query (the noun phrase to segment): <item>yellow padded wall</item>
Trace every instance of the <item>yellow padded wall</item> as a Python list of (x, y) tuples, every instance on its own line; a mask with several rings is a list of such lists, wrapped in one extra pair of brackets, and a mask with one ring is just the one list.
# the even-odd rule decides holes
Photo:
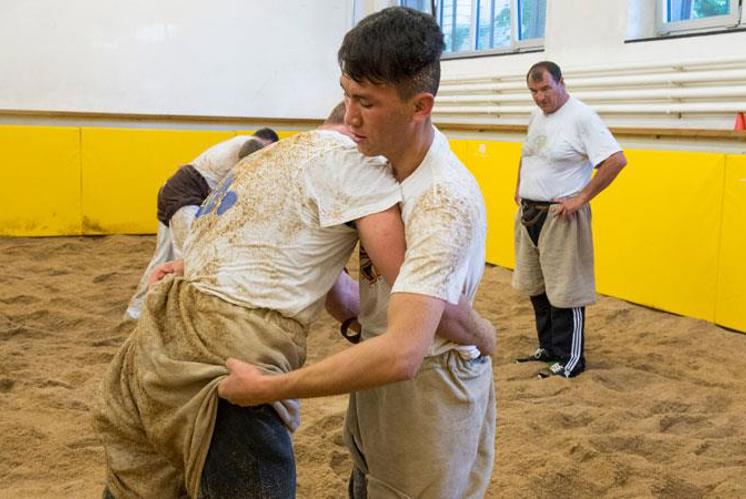
[(723, 223), (720, 254), (715, 322), (724, 326), (746, 332), (746, 155), (727, 155), (726, 162), (723, 207)]
[(722, 192), (725, 156), (721, 154), (685, 152), (626, 150), (628, 165), (612, 185), (592, 202), (598, 291), (664, 310), (689, 316), (714, 321), (717, 270), (721, 220)]
[(514, 269), (515, 263), (513, 244), (514, 218), (517, 209), (514, 198), (521, 147), (521, 142), (507, 142), (464, 140), (451, 140), (451, 146), (454, 152), (470, 170), (477, 180), (485, 200), (487, 212), (487, 262)]
[(189, 162), (210, 146), (233, 137), (235, 133), (231, 131), (200, 131), (94, 128), (82, 128), (82, 220), (84, 234), (114, 233), (154, 233), (157, 227), (156, 210), (157, 192), (165, 180), (180, 166)]
[(16, 236), (40, 236), (81, 233), (80, 165), (79, 144), (80, 140), (79, 129), (70, 127), (0, 126), (0, 148), (3, 152), (3, 164), (0, 168), (0, 181), (4, 187), (4, 209), (0, 211), (0, 234)]

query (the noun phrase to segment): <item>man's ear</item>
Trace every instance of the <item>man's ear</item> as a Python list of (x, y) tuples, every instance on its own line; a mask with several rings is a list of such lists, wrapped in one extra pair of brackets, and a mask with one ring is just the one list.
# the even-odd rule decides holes
[(417, 93), (413, 98), (414, 111), (413, 118), (416, 121), (424, 121), (430, 117), (432, 113), (434, 105), (434, 97), (431, 93), (425, 92)]

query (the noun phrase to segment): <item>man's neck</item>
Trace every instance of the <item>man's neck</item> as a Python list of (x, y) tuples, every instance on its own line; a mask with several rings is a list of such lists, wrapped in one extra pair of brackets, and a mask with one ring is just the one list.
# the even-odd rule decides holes
[(395, 178), (401, 183), (414, 172), (424, 159), (427, 154), (434, 139), (434, 130), (430, 120), (428, 120), (415, 130), (413, 136), (407, 140), (409, 146), (401, 151), (396, 157), (391, 157), (387, 158), (391, 165)]
[(553, 114), (560, 110), (567, 102), (568, 101), (570, 97), (569, 93), (565, 93), (563, 98), (561, 101), (560, 105), (551, 113), (549, 114)]

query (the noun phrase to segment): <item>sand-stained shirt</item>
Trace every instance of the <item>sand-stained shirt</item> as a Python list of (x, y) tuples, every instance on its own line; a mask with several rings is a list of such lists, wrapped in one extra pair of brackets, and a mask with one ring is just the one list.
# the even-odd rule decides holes
[(529, 122), (527, 136), (522, 147), (519, 193), (520, 198), (536, 201), (549, 201), (577, 194), (590, 182), (593, 168), (613, 154), (622, 150), (620, 146), (598, 115), (586, 105), (571, 96), (559, 109), (548, 115), (537, 109), (533, 112)]
[(217, 185), (239, 160), (239, 153), (242, 147), (248, 140), (252, 140), (252, 136), (240, 135), (217, 144), (202, 152), (199, 156), (189, 163), (203, 176), (210, 189), (214, 189)]
[[(474, 178), (450, 149), (447, 138), (435, 128), (433, 142), (424, 159), (414, 172), (401, 183), (403, 200), (401, 204), (402, 216), (405, 226), (407, 248), (404, 262), (392, 288), (376, 270), (365, 253), (361, 250), (360, 311), (359, 320), (363, 328), (364, 338), (381, 334), (386, 328), (390, 293), (404, 292), (431, 296), (456, 304), (463, 292), (472, 302), (485, 267), (486, 212), (481, 192)], [(480, 356), (476, 347), (458, 345), (436, 336), (427, 356), (433, 356), (456, 348), (463, 356), (471, 358)]]
[(185, 277), (198, 289), (240, 306), (276, 310), (284, 316), (307, 325), (319, 315), (326, 294), (346, 262), (357, 240), (357, 232), (345, 223), (392, 207), (401, 200), (401, 190), (385, 160), (379, 157), (368, 158), (359, 153), (352, 139), (333, 131), (314, 131), (296, 135), (246, 157), (231, 171), (200, 208), (185, 250)]

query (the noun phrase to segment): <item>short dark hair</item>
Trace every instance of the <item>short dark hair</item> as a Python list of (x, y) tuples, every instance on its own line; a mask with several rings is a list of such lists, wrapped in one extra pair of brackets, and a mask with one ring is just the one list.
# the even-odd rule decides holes
[(344, 123), (344, 118), (346, 110), (344, 99), (334, 107), (324, 122), (325, 125), (338, 125)]
[(265, 144), (258, 140), (250, 138), (243, 144), (238, 154), (238, 158), (241, 159), (263, 148)]
[(368, 16), (346, 34), (338, 53), (338, 60), (342, 73), (358, 83), (367, 80), (375, 84), (394, 84), (401, 98), (407, 99), (420, 92), (428, 92), (435, 96), (438, 90), (440, 79), (440, 57), (445, 47), (443, 34), (434, 18), (430, 15), (405, 7), (390, 7)]
[(270, 128), (265, 127), (258, 130), (252, 134), (257, 137), (274, 143), (275, 142), (279, 141), (279, 137), (275, 131)]
[(555, 82), (559, 83), (562, 78), (562, 73), (560, 67), (555, 63), (551, 61), (541, 61), (531, 66), (527, 74), (526, 79), (527, 83), (530, 80), (535, 82), (539, 82), (543, 80), (543, 75), (545, 72), (549, 73)]

